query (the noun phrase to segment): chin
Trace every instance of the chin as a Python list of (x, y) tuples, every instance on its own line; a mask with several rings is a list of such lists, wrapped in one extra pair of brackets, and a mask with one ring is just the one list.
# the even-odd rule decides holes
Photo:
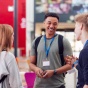
[(77, 41), (81, 41), (80, 40), (79, 36), (75, 36), (75, 38)]
[(53, 35), (55, 33), (49, 33), (49, 35)]
[(78, 41), (80, 41), (79, 37), (77, 40)]

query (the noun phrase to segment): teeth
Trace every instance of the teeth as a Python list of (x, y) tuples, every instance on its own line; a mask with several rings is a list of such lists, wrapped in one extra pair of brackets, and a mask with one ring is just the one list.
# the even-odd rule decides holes
[(52, 30), (54, 29), (50, 29), (48, 30)]

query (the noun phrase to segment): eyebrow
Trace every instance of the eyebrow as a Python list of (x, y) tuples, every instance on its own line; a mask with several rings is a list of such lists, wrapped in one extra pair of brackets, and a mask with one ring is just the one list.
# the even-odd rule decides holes
[[(50, 22), (52, 21), (47, 21)], [(53, 22), (56, 23), (58, 22)]]

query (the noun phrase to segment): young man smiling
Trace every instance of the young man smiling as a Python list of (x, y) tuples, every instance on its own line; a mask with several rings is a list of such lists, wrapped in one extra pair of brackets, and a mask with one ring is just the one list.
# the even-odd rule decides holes
[[(35, 42), (37, 38), (33, 41), (30, 54), (30, 69), (36, 73), (36, 78), (34, 86), (34, 88), (65, 88), (65, 85), (63, 73), (70, 69), (71, 69), (71, 65), (67, 64), (66, 64), (63, 66), (62, 67), (61, 61), (60, 54), (59, 56), (58, 40), (59, 35), (57, 33), (56, 35), (57, 26), (58, 28), (59, 16), (55, 13), (47, 13), (45, 16), (44, 21), (45, 33), (46, 34), (42, 36), (38, 45), (37, 50), (37, 54), (36, 56), (35, 48), (36, 44)], [(64, 48), (63, 55), (65, 59), (66, 55), (72, 55), (72, 51), (71, 46), (67, 39), (64, 36), (63, 39), (63, 46)], [(65, 63), (65, 60), (64, 61)]]

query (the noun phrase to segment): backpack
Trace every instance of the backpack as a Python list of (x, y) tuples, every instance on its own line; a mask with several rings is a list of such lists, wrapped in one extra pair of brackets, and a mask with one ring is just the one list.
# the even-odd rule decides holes
[[(5, 79), (7, 76), (8, 75), (5, 75), (1, 78), (0, 83), (3, 83)], [(3, 50), (1, 51), (5, 51), (7, 50)]]
[(6, 74), (5, 77), (4, 75), (0, 81), (0, 83), (4, 81), (7, 76)]
[[(61, 35), (59, 35), (58, 39), (58, 43), (59, 53), (61, 61), (61, 62), (62, 67), (65, 63), (64, 62), (63, 49), (64, 51), (63, 42), (63, 36)], [(38, 37), (35, 41), (35, 51), (37, 57), (37, 48), (41, 38), (43, 37), (42, 36)]]

